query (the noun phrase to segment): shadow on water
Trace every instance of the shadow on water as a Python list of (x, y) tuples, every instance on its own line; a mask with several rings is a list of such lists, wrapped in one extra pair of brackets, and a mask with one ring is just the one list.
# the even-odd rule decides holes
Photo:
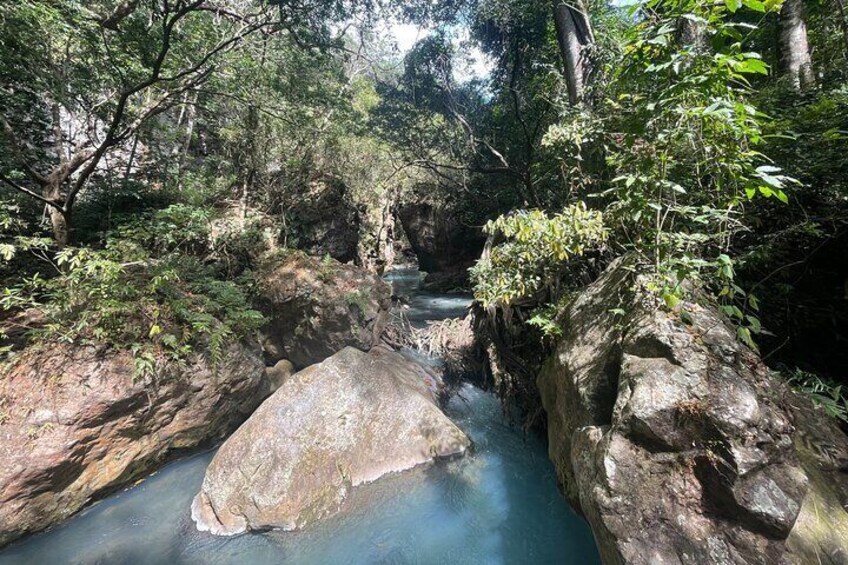
[[(554, 470), (548, 459), (544, 442), (538, 437), (526, 435), (505, 422), (496, 397), (466, 385), (450, 402), (445, 411), (475, 442), (474, 452), (466, 457), (421, 467), (354, 489), (341, 514), (296, 533), (272, 532), (223, 539), (196, 531), (188, 510), (214, 452), (200, 453), (167, 466), (141, 484), (104, 500), (53, 530), (31, 537), (0, 552), (0, 564), (116, 563), (139, 564), (402, 564), (592, 564), (600, 562), (589, 527), (570, 509), (557, 490)], [(442, 308), (436, 297), (417, 292), (417, 273), (414, 280), (407, 279), (414, 299), (421, 298), (419, 304), (437, 304), (429, 318), (441, 317), (449, 307)]]

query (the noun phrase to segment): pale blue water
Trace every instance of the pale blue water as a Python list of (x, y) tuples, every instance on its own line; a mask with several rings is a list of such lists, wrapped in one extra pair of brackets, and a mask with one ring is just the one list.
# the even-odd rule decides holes
[(420, 275), (418, 271), (413, 269), (403, 269), (390, 272), (385, 278), (392, 284), (395, 294), (405, 298), (408, 303), (405, 309), (406, 316), (414, 326), (423, 326), (427, 320), (438, 320), (455, 317), (464, 317), (472, 297), (464, 295), (447, 295), (433, 294), (419, 291)]
[[(83, 512), (61, 526), (18, 543), (0, 552), (0, 564), (232, 564), (488, 564), (558, 564), (591, 565), (600, 562), (588, 525), (572, 511), (557, 490), (554, 471), (541, 438), (526, 435), (504, 422), (498, 400), (492, 396), (467, 385), (445, 410), (475, 441), (475, 452), (461, 459), (423, 467), (354, 489), (341, 514), (300, 532), (251, 534), (233, 538), (220, 538), (196, 531), (189, 514), (190, 501), (199, 488), (213, 452), (199, 454), (171, 464), (141, 484), (109, 498)], [(430, 312), (430, 317), (441, 317), (447, 309), (453, 315), (456, 305), (451, 301), (445, 309)]]

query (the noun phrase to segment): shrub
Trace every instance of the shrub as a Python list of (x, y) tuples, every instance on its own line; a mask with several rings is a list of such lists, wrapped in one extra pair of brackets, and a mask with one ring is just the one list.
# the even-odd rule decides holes
[(80, 343), (95, 343), (133, 351), (137, 376), (146, 377), (154, 373), (159, 357), (181, 362), (194, 352), (207, 352), (213, 365), (221, 361), (227, 342), (252, 334), (263, 324), (263, 317), (250, 307), (249, 298), (235, 281), (222, 279), (218, 265), (203, 260), (211, 248), (208, 211), (183, 205), (177, 205), (126, 223), (107, 236), (102, 249), (68, 247), (50, 256), (50, 249), (33, 240), (25, 243), (29, 249), (37, 248), (56, 269), (56, 275), (48, 278), (34, 277), (5, 290), (4, 308), (20, 307), (23, 296), (44, 308), (50, 323), (35, 334), (43, 340), (56, 339)]
[(604, 225), (603, 216), (600, 212), (589, 210), (582, 202), (568, 207), (563, 212), (552, 215), (536, 210), (515, 212), (489, 222), (485, 229), (493, 242), (498, 242), (471, 271), (475, 296), (485, 307), (496, 306), (510, 306), (521, 301), (534, 298), (540, 292), (554, 285), (558, 285), (570, 259), (581, 256), (588, 250), (601, 248), (607, 240), (608, 232)]
[(838, 385), (815, 374), (796, 369), (787, 377), (787, 382), (800, 392), (808, 397), (818, 407), (822, 409), (829, 415), (848, 425), (848, 392), (843, 385)]

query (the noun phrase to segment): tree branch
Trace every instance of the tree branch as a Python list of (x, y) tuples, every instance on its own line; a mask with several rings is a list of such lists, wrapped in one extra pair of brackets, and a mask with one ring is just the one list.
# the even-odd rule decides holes
[(203, 3), (203, 0), (195, 0), (180, 8), (169, 20), (168, 15), (168, 2), (164, 3), (165, 13), (162, 24), (163, 28), (162, 42), (148, 78), (122, 91), (119, 97), (113, 117), (108, 127), (103, 140), (92, 155), (91, 161), (81, 172), (66, 198), (65, 208), (70, 209), (77, 195), (94, 172), (103, 156), (110, 148), (120, 141), (118, 131), (124, 118), (130, 98), (134, 95), (146, 89), (154, 84), (159, 80), (164, 63), (171, 47), (171, 39), (174, 28), (179, 21)]
[(55, 202), (50, 200), (35, 192), (13, 181), (1, 173), (0, 174), (0, 181), (2, 181), (14, 189), (40, 201), (60, 211), (63, 211), (62, 206)]
[(118, 5), (110, 15), (98, 19), (101, 26), (112, 31), (117, 31), (120, 24), (123, 20), (133, 13), (139, 4), (139, 0), (126, 0)]

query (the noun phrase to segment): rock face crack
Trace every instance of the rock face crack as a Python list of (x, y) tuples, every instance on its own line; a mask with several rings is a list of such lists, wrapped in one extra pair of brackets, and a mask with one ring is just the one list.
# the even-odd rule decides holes
[[(791, 402), (777, 400), (794, 394), (772, 378), (759, 357), (739, 343), (715, 309), (695, 304), (686, 304), (691, 320), (685, 325), (675, 314), (665, 312), (643, 288), (627, 257), (614, 262), (605, 274), (575, 299), (565, 317), (566, 332), (552, 357), (545, 363), (537, 382), (548, 420), (549, 450), (564, 493), (591, 523), (605, 563), (806, 563), (814, 555), (848, 555), (848, 534), (840, 537), (815, 525), (814, 508), (826, 508), (830, 530), (848, 533), (848, 514), (844, 509), (848, 483), (815, 449), (800, 449), (799, 431), (814, 429), (835, 445), (848, 447), (848, 440), (834, 424), (815, 414), (808, 401), (793, 396)], [(608, 314), (615, 308), (627, 311), (624, 322)]]

